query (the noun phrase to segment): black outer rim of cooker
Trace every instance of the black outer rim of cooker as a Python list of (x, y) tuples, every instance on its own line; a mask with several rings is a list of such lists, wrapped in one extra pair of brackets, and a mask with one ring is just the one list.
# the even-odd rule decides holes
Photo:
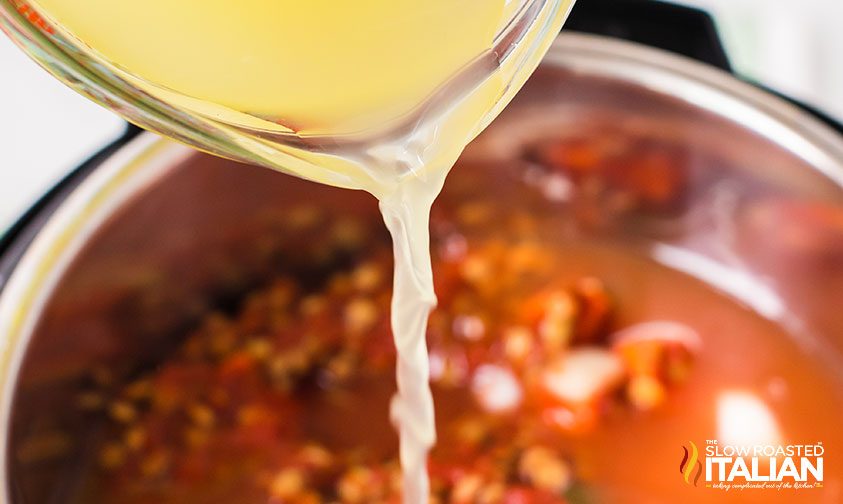
[(129, 124), (120, 137), (113, 141), (97, 152), (64, 177), (42, 196), (18, 218), (15, 222), (0, 238), (0, 292), (2, 291), (20, 259), (41, 229), (65, 199), (92, 173), (113, 154), (142, 132), (141, 128)]
[[(712, 19), (707, 13), (698, 9), (650, 0), (589, 0), (577, 3), (563, 31), (582, 32), (617, 38), (673, 52), (719, 68), (734, 75)], [(0, 293), (22, 256), (46, 222), (71, 192), (115, 152), (140, 134), (142, 130), (130, 124), (124, 133), (67, 175), (27, 210), (0, 238)], [(804, 110), (843, 135), (843, 125), (821, 111), (754, 82), (749, 83)]]

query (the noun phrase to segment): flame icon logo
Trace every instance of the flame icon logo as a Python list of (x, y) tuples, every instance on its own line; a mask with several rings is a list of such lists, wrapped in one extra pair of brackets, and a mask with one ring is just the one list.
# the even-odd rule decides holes
[(696, 470), (693, 479), (693, 484), (696, 487), (702, 472), (702, 466), (699, 460), (699, 454), (697, 446), (691, 441), (689, 443), (691, 448), (690, 450), (683, 445), (684, 455), (679, 466), (680, 471), (687, 485), (691, 483), (690, 479), (695, 468)]

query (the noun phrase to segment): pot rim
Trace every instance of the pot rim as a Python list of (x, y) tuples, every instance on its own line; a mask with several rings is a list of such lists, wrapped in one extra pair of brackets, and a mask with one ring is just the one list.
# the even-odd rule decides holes
[(838, 185), (843, 186), (843, 136), (831, 127), (806, 111), (776, 95), (739, 79), (728, 72), (673, 53), (629, 42), (596, 35), (580, 34), (562, 34), (544, 60), (587, 75), (625, 81), (674, 98), (738, 124), (786, 150), (813, 167)]
[(0, 495), (3, 503), (12, 502), (11, 480), (8, 476), (9, 464), (9, 440), (12, 403), (18, 375), (31, 337), (38, 323), (39, 315), (66, 271), (88, 240), (107, 220), (114, 212), (146, 188), (152, 185), (181, 161), (192, 155), (194, 150), (148, 133), (137, 137), (120, 148), (73, 191), (46, 222), (17, 264), (0, 296), (0, 434), (0, 474), (4, 475), (4, 487)]
[[(194, 154), (195, 150), (149, 133), (142, 133), (119, 149), (78, 186), (46, 222), (24, 254), (0, 293), (0, 434), (0, 472), (4, 479), (0, 502), (12, 502), (12, 485), (9, 476), (9, 439), (12, 401), (22, 361), (41, 312), (66, 271), (88, 240), (118, 208), (163, 177), (182, 161)], [(563, 33), (554, 43), (543, 63), (565, 67), (577, 73), (629, 82), (681, 100), (730, 120), (780, 146), (811, 165), (838, 185), (843, 186), (843, 137), (831, 128), (806, 112), (780, 98), (744, 82), (723, 71), (665, 51), (594, 35)]]

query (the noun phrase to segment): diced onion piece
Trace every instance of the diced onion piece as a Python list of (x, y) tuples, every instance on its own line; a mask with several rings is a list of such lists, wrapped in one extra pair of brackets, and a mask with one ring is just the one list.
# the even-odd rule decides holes
[(593, 401), (620, 384), (624, 374), (624, 367), (619, 357), (610, 351), (594, 347), (583, 347), (571, 351), (559, 359), (546, 370), (543, 377), (543, 384), (547, 391), (562, 402), (569, 404), (581, 404)]

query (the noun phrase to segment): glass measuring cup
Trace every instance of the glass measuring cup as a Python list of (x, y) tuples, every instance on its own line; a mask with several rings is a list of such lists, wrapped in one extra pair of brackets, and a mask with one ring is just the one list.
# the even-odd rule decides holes
[[(568, 14), (574, 0), (509, 0), (504, 4), (503, 17), (491, 46), (436, 86), (412, 110), (372, 124), (335, 131), (297, 131), (281, 118), (267, 118), (213, 102), (194, 100), (175, 89), (169, 89), (141, 79), (104, 57), (57, 23), (37, 3), (23, 0), (0, 0), (0, 27), (34, 59), (59, 79), (89, 98), (112, 109), (133, 123), (220, 156), (270, 167), (336, 186), (365, 189), (376, 195), (384, 193), (387, 185), (396, 179), (395, 172), (411, 173), (440, 156), (455, 157), (452, 153), (439, 153), (423, 147), (426, 159), (404, 160), (397, 153), (409, 145), (464, 145), (487, 125), (511, 99), (541, 59)], [(396, 161), (378, 171), (364, 167), (383, 164), (383, 157), (395, 157)], [(432, 142), (440, 135), (462, 135), (468, 138), (449, 138), (449, 142)]]

